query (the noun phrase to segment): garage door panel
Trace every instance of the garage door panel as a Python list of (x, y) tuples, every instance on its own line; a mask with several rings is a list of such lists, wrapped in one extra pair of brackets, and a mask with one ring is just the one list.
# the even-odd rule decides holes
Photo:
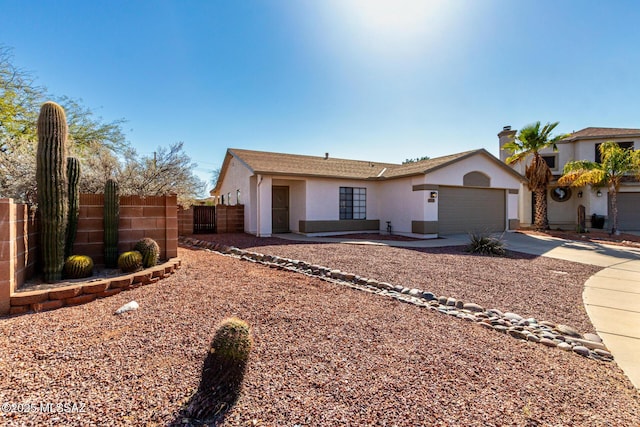
[(640, 192), (636, 192), (632, 193), (617, 193), (618, 211), (618, 217), (619, 229), (625, 231), (640, 230)]
[(440, 234), (451, 234), (475, 232), (489, 232), (504, 231), (506, 222), (505, 217), (505, 190), (455, 187), (444, 187), (439, 188), (438, 213), (438, 226)]

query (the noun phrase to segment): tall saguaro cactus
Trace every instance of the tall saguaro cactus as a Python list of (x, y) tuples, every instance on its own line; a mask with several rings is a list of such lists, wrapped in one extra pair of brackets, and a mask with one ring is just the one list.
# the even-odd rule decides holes
[(65, 255), (65, 259), (73, 254), (73, 248), (77, 232), (79, 216), (79, 190), (80, 162), (75, 157), (67, 157), (67, 164), (68, 190), (68, 202), (69, 206), (68, 217), (68, 222), (66, 232)]
[(60, 280), (64, 264), (65, 236), (68, 218), (68, 188), (66, 168), (67, 150), (67, 124), (64, 109), (54, 102), (46, 102), (41, 108), (37, 124), (38, 141), (36, 175), (38, 193), (37, 198), (40, 217), (40, 243), (43, 265), (44, 281), (49, 282)]
[(119, 215), (119, 205), (118, 184), (112, 179), (108, 179), (105, 184), (104, 199), (104, 261), (106, 267), (113, 268), (117, 266), (118, 254), (118, 237)]

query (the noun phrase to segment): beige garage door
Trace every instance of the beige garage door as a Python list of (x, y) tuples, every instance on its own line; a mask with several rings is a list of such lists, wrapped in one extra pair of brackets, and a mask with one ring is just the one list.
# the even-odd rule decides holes
[(633, 230), (637, 231), (640, 230), (640, 193), (618, 193), (617, 197), (618, 205), (618, 227), (620, 230), (627, 231)]
[(438, 204), (439, 234), (451, 234), (475, 232), (493, 232), (505, 230), (505, 190), (455, 187), (441, 187), (439, 189)]

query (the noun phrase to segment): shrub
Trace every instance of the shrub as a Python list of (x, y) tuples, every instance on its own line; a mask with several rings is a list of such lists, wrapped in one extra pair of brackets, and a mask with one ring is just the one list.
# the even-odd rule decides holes
[(63, 271), (65, 278), (74, 279), (89, 277), (93, 274), (93, 269), (94, 265), (93, 261), (89, 256), (83, 255), (73, 255), (68, 257), (64, 264)]
[(129, 251), (121, 254), (118, 259), (117, 263), (119, 268), (124, 272), (133, 272), (138, 270), (142, 268), (142, 262), (143, 258), (141, 253), (137, 251)]
[(140, 252), (142, 256), (142, 263), (145, 268), (151, 267), (156, 265), (158, 261), (159, 257), (160, 250), (159, 246), (156, 241), (150, 238), (144, 238), (139, 240), (134, 247), (134, 251)]
[(484, 255), (489, 255), (502, 256), (506, 254), (506, 252), (502, 238), (494, 238), (482, 233), (470, 233), (470, 241), (466, 249), (467, 252)]

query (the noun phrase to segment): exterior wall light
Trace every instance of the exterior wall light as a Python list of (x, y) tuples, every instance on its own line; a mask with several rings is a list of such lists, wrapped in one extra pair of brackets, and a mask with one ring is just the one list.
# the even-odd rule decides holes
[(430, 194), (430, 198), (434, 199), (437, 198), (438, 194), (438, 192), (436, 191), (431, 191)]
[(583, 191), (579, 191), (577, 194), (578, 199), (579, 198), (582, 198), (583, 196)]
[(598, 189), (596, 193), (597, 197), (601, 197), (602, 196), (602, 192), (599, 190)]

